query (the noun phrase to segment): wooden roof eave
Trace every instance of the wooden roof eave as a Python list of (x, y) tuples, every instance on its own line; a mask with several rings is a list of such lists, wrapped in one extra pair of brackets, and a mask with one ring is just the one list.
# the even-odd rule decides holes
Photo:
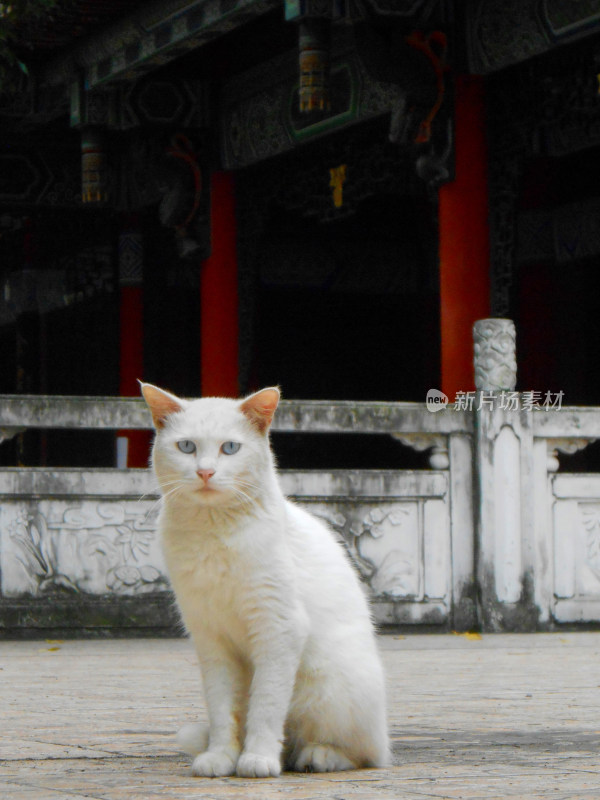
[(227, 33), (257, 17), (267, 13), (280, 4), (279, 0), (158, 0), (153, 0), (129, 16), (81, 39), (72, 47), (43, 66), (38, 75), (38, 86), (53, 87), (70, 84), (76, 75), (81, 75), (86, 90), (91, 90), (118, 82), (131, 81)]
[(600, 35), (600, 5), (597, 0), (574, 3), (567, 0), (466, 0), (463, 12), (465, 24), (465, 39), (469, 72), (476, 74), (491, 74), (578, 41)]

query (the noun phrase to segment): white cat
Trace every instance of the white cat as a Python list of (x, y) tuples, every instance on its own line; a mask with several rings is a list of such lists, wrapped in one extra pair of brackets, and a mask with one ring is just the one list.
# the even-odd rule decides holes
[(279, 400), (279, 389), (269, 387), (243, 400), (213, 398), (185, 401), (148, 383), (141, 386), (157, 432), (151, 460), (163, 492), (159, 524), (167, 567), (184, 622), (192, 638), (200, 661), (210, 726), (190, 725), (180, 731), (179, 742), (194, 758), (192, 770), (195, 775), (261, 777), (280, 775), (282, 760), (291, 769), (323, 772), (389, 764), (389, 750), (385, 706), (384, 677), (367, 602), (358, 579), (344, 551), (330, 530), (321, 522), (283, 497), (268, 440), (268, 430)]

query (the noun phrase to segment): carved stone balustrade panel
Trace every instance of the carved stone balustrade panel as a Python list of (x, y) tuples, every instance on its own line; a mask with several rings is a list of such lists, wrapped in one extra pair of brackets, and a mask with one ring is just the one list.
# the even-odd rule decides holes
[(450, 619), (452, 595), (450, 513), (448, 478), (443, 472), (415, 471), (391, 472), (346, 471), (337, 473), (284, 473), (284, 488), (295, 500), (328, 523), (335, 531), (347, 550), (362, 579), (369, 587), (376, 621), (381, 624), (418, 623), (442, 624)]
[(555, 476), (552, 480), (553, 495), (555, 499), (553, 510), (554, 554), (553, 564), (554, 580), (554, 618), (560, 622), (584, 622), (597, 621), (600, 616), (600, 475), (566, 474)]
[(111, 593), (118, 595), (130, 595), (167, 590), (167, 580), (156, 529), (156, 502), (116, 501), (74, 498), (70, 500), (30, 499), (5, 502), (1, 513), (0, 546), (0, 561), (2, 572), (2, 593), (4, 597), (40, 596), (61, 593), (100, 595)]
[[(3, 469), (0, 474), (0, 629), (10, 627), (9, 619), (36, 619), (35, 628), (69, 627), (69, 618), (77, 619), (73, 627), (102, 627), (98, 620), (120, 607), (119, 617), (140, 628), (166, 624), (151, 617), (158, 608), (169, 609), (173, 604), (157, 531), (159, 500), (152, 474), (144, 470)], [(282, 473), (284, 493), (329, 523), (340, 538), (374, 602), (374, 616), (380, 624), (415, 623), (445, 624), (451, 618), (452, 594), (449, 477), (447, 471), (343, 471), (322, 472), (306, 471)]]

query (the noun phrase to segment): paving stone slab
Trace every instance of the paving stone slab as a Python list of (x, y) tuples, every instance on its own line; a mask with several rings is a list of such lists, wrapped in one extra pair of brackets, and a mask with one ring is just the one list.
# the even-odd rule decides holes
[(380, 642), (388, 677), (390, 716), (394, 761), (392, 768), (325, 775), (284, 774), (281, 778), (265, 780), (191, 778), (189, 758), (177, 751), (173, 734), (182, 724), (205, 716), (196, 661), (190, 642), (184, 639), (0, 642), (0, 799), (5, 800), (153, 800), (157, 798), (220, 800), (231, 797), (254, 800), (421, 800), (440, 798), (544, 798), (585, 800), (600, 797), (600, 633), (559, 633), (526, 635), (485, 635), (479, 639), (448, 635), (381, 636)]

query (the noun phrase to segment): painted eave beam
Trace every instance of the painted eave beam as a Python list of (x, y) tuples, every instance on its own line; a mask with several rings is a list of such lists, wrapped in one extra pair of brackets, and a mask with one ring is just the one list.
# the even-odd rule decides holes
[(465, 0), (463, 13), (466, 23), (465, 32), (469, 66), (469, 71), (476, 74), (489, 74), (536, 57), (565, 45), (597, 35), (600, 30), (600, 9), (597, 2), (570, 2), (566, 0)]
[(82, 74), (85, 89), (89, 90), (116, 82), (131, 81), (227, 33), (281, 5), (280, 0), (197, 0), (190, 2), (183, 0), (156, 0), (145, 5), (134, 14), (99, 32), (86, 37), (61, 57), (49, 62), (40, 75), (40, 84), (44, 86), (69, 85), (76, 74)]

